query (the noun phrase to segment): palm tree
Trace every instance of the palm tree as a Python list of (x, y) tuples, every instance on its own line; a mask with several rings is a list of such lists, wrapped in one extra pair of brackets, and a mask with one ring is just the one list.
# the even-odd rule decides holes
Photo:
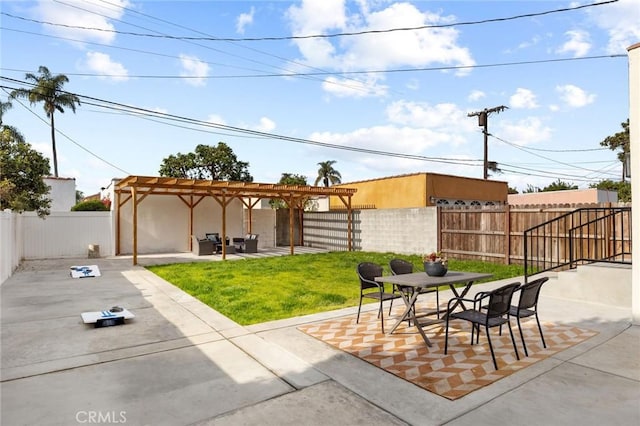
[(341, 175), (338, 171), (333, 168), (333, 164), (337, 162), (332, 160), (317, 163), (320, 167), (318, 170), (318, 175), (314, 183), (314, 186), (318, 186), (318, 184), (321, 180), (323, 182), (325, 187), (341, 183)]
[(12, 106), (11, 101), (5, 102), (0, 101), (0, 131), (4, 139), (6, 133), (6, 137), (14, 140), (17, 142), (25, 142), (23, 135), (13, 126), (5, 125), (3, 121), (3, 116)]
[(28, 99), (32, 106), (39, 102), (44, 102), (43, 106), (48, 118), (50, 119), (52, 146), (54, 170), (54, 176), (58, 178), (57, 154), (55, 140), (55, 135), (54, 112), (57, 111), (64, 114), (64, 107), (68, 107), (75, 113), (76, 104), (80, 105), (80, 100), (75, 94), (69, 93), (62, 90), (63, 85), (69, 81), (66, 75), (60, 74), (53, 76), (46, 66), (40, 66), (38, 70), (39, 75), (35, 75), (31, 73), (25, 74), (25, 80), (33, 83), (33, 87), (29, 89), (22, 88), (14, 90), (10, 93), (10, 98), (21, 98)]

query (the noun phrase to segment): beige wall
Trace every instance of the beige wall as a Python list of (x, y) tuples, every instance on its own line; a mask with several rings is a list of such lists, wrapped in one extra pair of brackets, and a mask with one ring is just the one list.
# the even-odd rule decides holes
[[(190, 234), (189, 229), (189, 209), (179, 197), (171, 195), (148, 195), (138, 206), (138, 254), (153, 253), (180, 252), (189, 251)], [(215, 232), (222, 234), (222, 208), (212, 197), (206, 197), (193, 210), (193, 234), (200, 238), (204, 238), (206, 233)], [(230, 238), (244, 236), (243, 223), (243, 206), (240, 200), (234, 199), (226, 208), (226, 228), (227, 234)], [(122, 206), (120, 214), (121, 224), (120, 254), (130, 254), (133, 250), (132, 223), (132, 202), (130, 200)]]
[(594, 188), (588, 189), (555, 191), (519, 194), (508, 194), (508, 205), (552, 204), (574, 204), (616, 202), (618, 201), (617, 192), (613, 191), (601, 190)]
[[(631, 173), (631, 178), (632, 200), (640, 200), (640, 43), (636, 43), (628, 48), (629, 64), (629, 95), (630, 103), (629, 107), (630, 133)], [(640, 324), (640, 250), (634, 250), (632, 256), (632, 310), (633, 322), (636, 326)], [(640, 226), (634, 226), (632, 232), (632, 240), (640, 241)], [(632, 212), (632, 219), (636, 224), (640, 224), (640, 209), (634, 209)]]

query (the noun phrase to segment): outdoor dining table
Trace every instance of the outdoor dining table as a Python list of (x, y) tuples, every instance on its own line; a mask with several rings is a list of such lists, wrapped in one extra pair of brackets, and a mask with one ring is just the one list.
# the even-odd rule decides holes
[[(427, 346), (431, 347), (432, 345), (429, 339), (424, 332), (423, 327), (437, 323), (441, 323), (446, 316), (460, 305), (464, 310), (466, 308), (461, 300), (451, 306), (450, 310), (444, 313), (444, 317), (427, 320), (420, 320), (416, 313), (415, 304), (419, 295), (423, 289), (429, 289), (438, 287), (448, 285), (452, 291), (455, 297), (459, 297), (464, 298), (475, 281), (491, 277), (493, 274), (485, 273), (464, 272), (456, 271), (449, 271), (442, 277), (430, 276), (424, 272), (416, 272), (408, 274), (388, 275), (373, 278), (378, 282), (395, 284), (401, 289), (401, 293), (406, 309), (396, 323), (392, 328), (389, 333), (393, 333), (399, 325), (409, 317), (412, 319), (415, 326), (421, 335)], [(437, 310), (426, 314), (427, 315), (436, 314)], [(464, 284), (464, 287), (455, 287), (459, 284)], [(419, 317), (423, 318), (425, 314)]]

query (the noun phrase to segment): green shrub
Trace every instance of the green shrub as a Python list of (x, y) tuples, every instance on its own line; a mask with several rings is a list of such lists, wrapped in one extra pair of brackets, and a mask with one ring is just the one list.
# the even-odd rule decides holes
[(90, 200), (86, 201), (80, 202), (71, 208), (71, 211), (108, 211), (109, 209), (102, 201), (98, 200)]

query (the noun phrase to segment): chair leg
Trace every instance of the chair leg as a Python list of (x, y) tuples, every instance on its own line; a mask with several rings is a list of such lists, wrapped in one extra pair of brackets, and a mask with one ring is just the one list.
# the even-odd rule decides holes
[(495, 357), (493, 348), (491, 340), (488, 326), (485, 326), (485, 330), (487, 337), (494, 366), (497, 371), (498, 369), (498, 367), (497, 362)]
[(383, 300), (381, 299), (380, 301), (379, 316), (381, 320), (381, 330), (383, 334), (385, 334), (384, 327), (384, 323), (383, 304)]
[(526, 357), (528, 357), (528, 352), (523, 334), (522, 328), (521, 325), (520, 317), (517, 317), (517, 323), (524, 351)]
[(359, 323), (359, 318), (361, 309), (362, 299), (362, 294), (360, 297), (358, 310), (356, 323)]
[(448, 344), (448, 340), (449, 322), (449, 317), (447, 314), (446, 318), (445, 327), (445, 345), (444, 352), (445, 356), (447, 354)]
[(519, 355), (519, 354), (514, 336), (511, 326), (510, 321), (508, 322), (508, 326), (512, 342), (513, 346), (516, 356), (517, 360), (520, 360)]
[(545, 342), (541, 326), (537, 313), (537, 311), (536, 310), (535, 316), (538, 327), (543, 345), (544, 348), (546, 348), (546, 342)]
[(436, 286), (436, 291), (435, 289), (436, 295), (436, 310), (437, 318), (440, 319), (439, 301), (439, 290)]

